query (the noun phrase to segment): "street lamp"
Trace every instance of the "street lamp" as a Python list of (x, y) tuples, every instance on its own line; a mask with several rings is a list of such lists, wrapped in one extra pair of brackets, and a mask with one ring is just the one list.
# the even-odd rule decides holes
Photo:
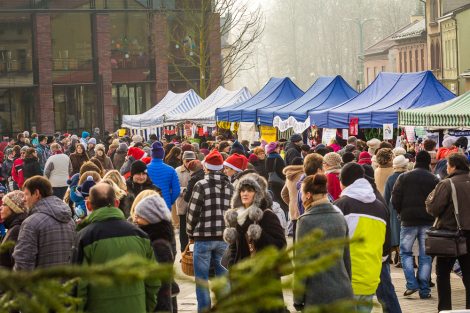
[(359, 26), (360, 34), (360, 49), (361, 71), (361, 86), (364, 87), (364, 63), (362, 53), (363, 55), (363, 26), (366, 22), (375, 20), (375, 18), (364, 19), (362, 22), (357, 17), (354, 19), (349, 19), (345, 18), (344, 20), (346, 21), (350, 21), (355, 23)]

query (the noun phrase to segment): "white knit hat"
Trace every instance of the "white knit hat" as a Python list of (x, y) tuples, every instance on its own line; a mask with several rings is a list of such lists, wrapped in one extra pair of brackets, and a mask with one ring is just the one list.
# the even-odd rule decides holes
[(408, 167), (409, 160), (402, 155), (399, 155), (393, 159), (393, 167), (395, 168)]
[(135, 214), (144, 219), (151, 224), (156, 224), (164, 220), (170, 222), (172, 221), (170, 210), (167, 206), (165, 200), (161, 196), (157, 194), (158, 195), (152, 195), (147, 197), (143, 199), (136, 205), (135, 210)]
[(404, 148), (398, 147), (396, 148), (395, 148), (392, 150), (395, 156), (405, 155), (406, 154), (406, 150)]

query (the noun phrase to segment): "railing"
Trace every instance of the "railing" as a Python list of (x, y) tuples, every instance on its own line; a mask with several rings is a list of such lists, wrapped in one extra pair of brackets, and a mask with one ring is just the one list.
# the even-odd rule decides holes
[(70, 58), (66, 59), (62, 58), (63, 59), (52, 59), (53, 83), (58, 84), (83, 83), (93, 83), (93, 59), (74, 59)]

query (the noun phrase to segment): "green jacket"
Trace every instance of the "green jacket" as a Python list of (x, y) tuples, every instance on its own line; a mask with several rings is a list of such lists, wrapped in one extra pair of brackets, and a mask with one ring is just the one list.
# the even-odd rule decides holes
[[(102, 264), (130, 253), (152, 260), (156, 260), (147, 234), (126, 220), (121, 210), (114, 207), (104, 207), (93, 212), (85, 219), (77, 225), (76, 230), (79, 232), (72, 248), (71, 264), (80, 264), (84, 266)], [(133, 312), (137, 313), (152, 312), (157, 304), (156, 295), (161, 285), (161, 281), (149, 280), (130, 283), (114, 284), (106, 287), (89, 284), (85, 281), (78, 282), (76, 297), (82, 299), (79, 309), (89, 312), (103, 312), (124, 313)]]

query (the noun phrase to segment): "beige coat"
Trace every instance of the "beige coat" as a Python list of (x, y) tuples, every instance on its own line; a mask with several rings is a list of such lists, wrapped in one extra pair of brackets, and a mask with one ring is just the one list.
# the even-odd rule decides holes
[(284, 175), (286, 175), (286, 182), (281, 192), (281, 196), (283, 200), (289, 207), (289, 214), (291, 220), (297, 220), (299, 217), (299, 212), (297, 206), (297, 197), (298, 191), (296, 185), (300, 180), (300, 179), (303, 174), (303, 166), (299, 165), (292, 165), (284, 168), (283, 171)]
[(180, 194), (175, 203), (176, 205), (177, 214), (180, 215), (184, 215), (187, 213), (187, 209), (188, 203), (183, 200), (183, 195), (184, 191), (186, 188), (191, 177), (189, 170), (183, 165), (175, 169), (178, 176), (181, 188), (181, 190)]
[(375, 181), (377, 188), (382, 195), (383, 195), (387, 178), (394, 173), (393, 165), (389, 164), (385, 164), (387, 165), (379, 165), (379, 167), (375, 170), (374, 175)]

